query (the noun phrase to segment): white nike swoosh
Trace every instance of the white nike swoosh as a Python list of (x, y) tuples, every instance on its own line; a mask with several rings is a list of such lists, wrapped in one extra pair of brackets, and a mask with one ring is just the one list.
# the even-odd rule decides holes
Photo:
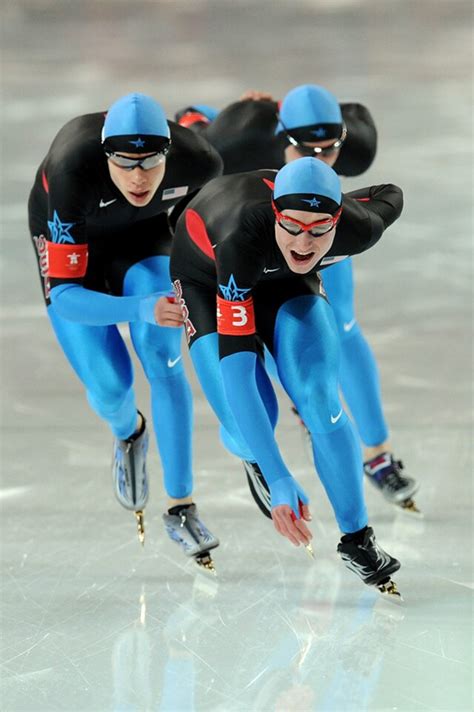
[(279, 270), (281, 268), (275, 268), (269, 269), (265, 267), (263, 271), (265, 272), (263, 273), (269, 273), (274, 272)]
[(174, 359), (175, 360), (168, 359), (167, 364), (167, 365), (169, 368), (173, 368), (179, 361), (182, 357), (181, 355)]
[(109, 201), (106, 202), (101, 199), (99, 204), (99, 208), (103, 208), (115, 202), (116, 202), (117, 199), (113, 199)]
[(354, 319), (347, 323), (344, 323), (343, 326), (345, 332), (349, 332), (352, 329), (356, 322), (356, 321), (355, 317)]
[(330, 416), (331, 422), (332, 423), (334, 424), (341, 418), (343, 411), (342, 407), (341, 409), (337, 416)]

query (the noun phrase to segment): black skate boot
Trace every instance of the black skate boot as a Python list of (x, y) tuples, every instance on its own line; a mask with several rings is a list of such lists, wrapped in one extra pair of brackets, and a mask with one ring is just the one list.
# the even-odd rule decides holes
[(364, 463), (364, 472), (370, 481), (383, 495), (388, 501), (408, 512), (416, 514), (421, 514), (414, 501), (413, 496), (419, 488), (419, 485), (414, 478), (402, 474), (403, 467), (403, 463), (394, 459), (391, 453), (385, 452)]
[(115, 439), (114, 443), (113, 464), (113, 480), (116, 497), (122, 506), (129, 510), (134, 511), (137, 523), (138, 535), (141, 544), (143, 545), (145, 540), (144, 517), (144, 509), (147, 503), (149, 494), (148, 477), (146, 469), (146, 461), (149, 439), (144, 416), (140, 413), (142, 420), (141, 430), (126, 440)]
[(163, 514), (163, 519), (166, 530), (171, 540), (176, 542), (182, 549), (187, 557), (193, 557), (198, 565), (205, 570), (215, 574), (215, 569), (214, 564), (209, 552), (218, 546), (220, 542), (206, 527), (199, 518), (195, 503), (190, 505), (184, 505), (171, 508), (168, 513)]
[(388, 554), (378, 545), (372, 527), (368, 527), (354, 535), (344, 535), (336, 548), (346, 567), (358, 575), (365, 584), (376, 586), (380, 592), (401, 601), (401, 596), (397, 589), (395, 583), (390, 579), (391, 575), (400, 568), (400, 562)]
[(257, 463), (242, 460), (247, 477), (248, 483), (252, 496), (260, 510), (264, 515), (270, 519), (272, 519), (271, 510), (271, 497), (269, 488)]

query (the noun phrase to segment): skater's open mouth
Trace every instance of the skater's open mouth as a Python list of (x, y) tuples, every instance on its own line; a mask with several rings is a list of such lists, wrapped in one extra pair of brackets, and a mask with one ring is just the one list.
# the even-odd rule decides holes
[(304, 263), (302, 264), (309, 262), (314, 257), (315, 253), (313, 252), (307, 253), (305, 254), (299, 253), (293, 250), (291, 250), (291, 255), (293, 259), (297, 262)]
[(146, 204), (150, 199), (150, 190), (143, 191), (129, 191), (129, 195), (132, 201), (137, 205)]

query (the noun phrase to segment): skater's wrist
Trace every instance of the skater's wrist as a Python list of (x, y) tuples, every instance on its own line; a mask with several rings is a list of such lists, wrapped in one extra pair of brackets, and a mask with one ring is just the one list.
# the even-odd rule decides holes
[(268, 484), (270, 491), (272, 508), (277, 506), (284, 505), (290, 506), (296, 516), (300, 517), (300, 502), (305, 505), (308, 504), (309, 500), (305, 492), (301, 487), (293, 476), (290, 473), (289, 475), (281, 477)]
[(149, 323), (156, 325), (155, 312), (155, 305), (158, 297), (154, 294), (148, 296), (141, 299), (139, 305), (138, 312), (139, 320), (144, 322)]
[(150, 295), (141, 298), (138, 309), (138, 317), (140, 321), (146, 322), (155, 325), (170, 325), (166, 323), (163, 323), (166, 318), (166, 314), (162, 314), (163, 309), (159, 306), (168, 308), (167, 305), (172, 306), (167, 299), (170, 291), (166, 292), (156, 292)]

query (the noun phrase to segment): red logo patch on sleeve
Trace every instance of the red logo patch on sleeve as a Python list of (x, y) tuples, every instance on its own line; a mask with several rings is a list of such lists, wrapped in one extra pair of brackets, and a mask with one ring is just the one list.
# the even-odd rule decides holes
[(88, 244), (83, 244), (79, 245), (73, 244), (60, 244), (47, 242), (48, 264), (48, 276), (55, 278), (80, 278), (85, 276), (87, 270), (88, 254)]
[(256, 333), (255, 322), (253, 299), (250, 297), (244, 301), (240, 302), (235, 302), (229, 301), (217, 296), (217, 330), (219, 334), (226, 335), (234, 335), (241, 336), (252, 335)]

